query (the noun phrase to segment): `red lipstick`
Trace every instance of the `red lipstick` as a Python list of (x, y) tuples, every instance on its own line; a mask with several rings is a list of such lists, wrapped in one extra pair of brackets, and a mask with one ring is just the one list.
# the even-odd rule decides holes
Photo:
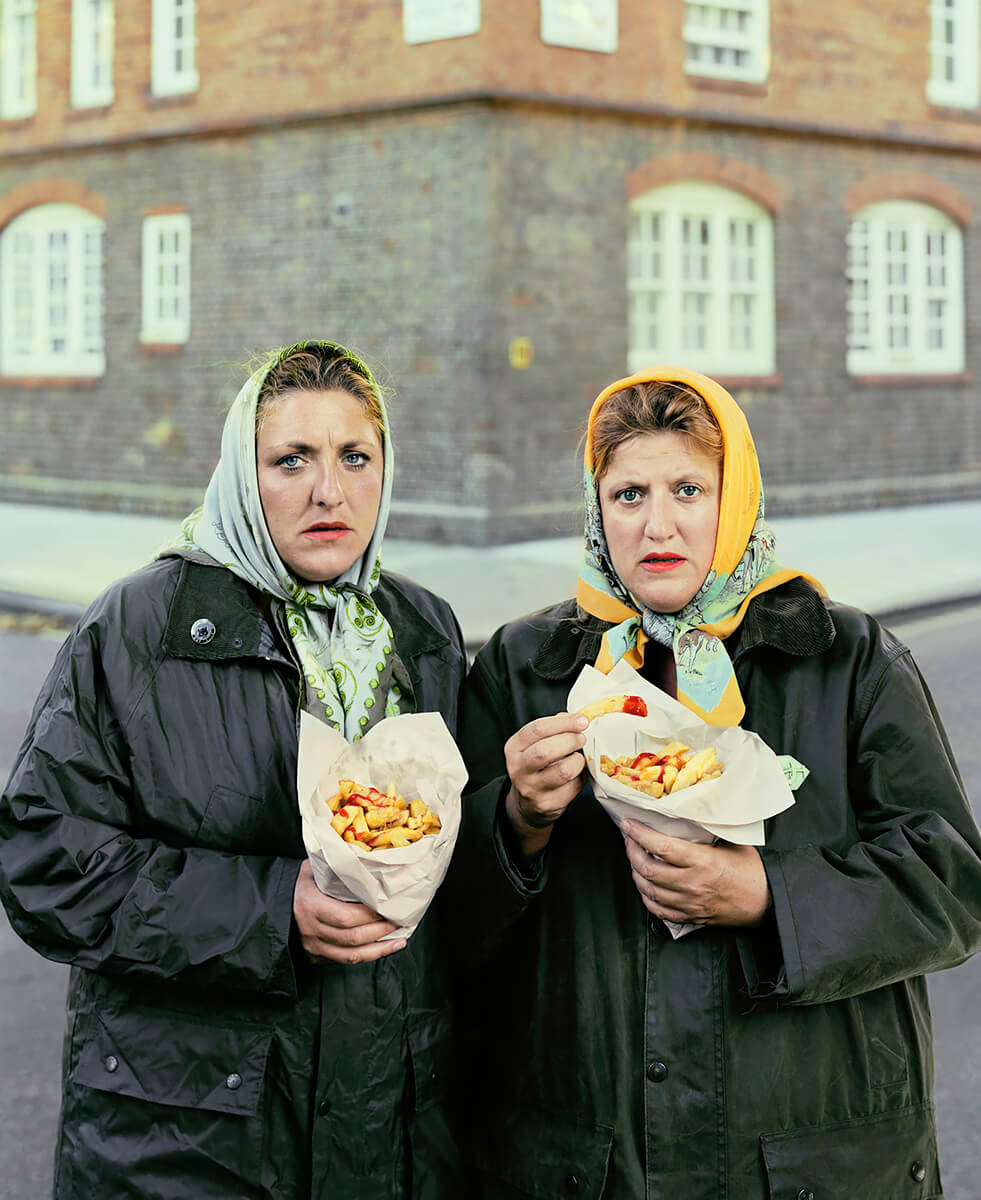
[(303, 536), (316, 541), (329, 541), (336, 540), (351, 530), (342, 522), (317, 522), (303, 531)]
[(659, 573), (667, 572), (683, 564), (686, 560), (679, 556), (671, 554), (650, 554), (641, 561), (640, 565), (646, 572)]

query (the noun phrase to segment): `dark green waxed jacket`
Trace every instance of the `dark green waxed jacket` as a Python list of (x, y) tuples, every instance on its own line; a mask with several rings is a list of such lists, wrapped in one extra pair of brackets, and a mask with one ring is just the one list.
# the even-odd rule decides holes
[(957, 964), (977, 948), (981, 934), (981, 842), (932, 702), (907, 650), (865, 614), (821, 599), (806, 583), (796, 581), (755, 599), (730, 649), (747, 711), (744, 723), (779, 753), (792, 755), (811, 768), (793, 807), (767, 822), (763, 858), (774, 906), (761, 926), (750, 929), (703, 928), (676, 942), (647, 912), (632, 882), (620, 834), (587, 787), (559, 820), (539, 864), (518, 868), (499, 823), (506, 739), (530, 719), (560, 711), (583, 664), (594, 660), (603, 626), (566, 603), (513, 623), (497, 633), (478, 655), (463, 694), (460, 739), (472, 778), (451, 886), (468, 899), (471, 925), (482, 933), (486, 960), (467, 980), (465, 1065), (475, 1197), (633, 1200), (933, 1200), (942, 1195), (933, 1118), (931, 1032), (924, 973)]
[[(56, 1200), (139, 1197), (143, 1200), (299, 1200), (457, 1200), (457, 1154), (444, 1101), (449, 1022), (437, 903), (403, 951), (370, 965), (313, 967), (300, 949), (292, 918), (293, 887), (304, 855), (295, 791), (298, 673), (287, 653), (277, 649), (247, 587), (226, 571), (166, 558), (112, 587), (90, 609), (57, 656), (0, 806), (0, 889), (11, 923), (20, 936), (48, 958), (72, 964), (63, 1072), (63, 1105), (56, 1161)], [(393, 628), (403, 690), (411, 688), (416, 710), (440, 711), (452, 730), (465, 659), (457, 623), (446, 603), (407, 580), (385, 574), (374, 596)], [(190, 626), (205, 617), (215, 632), (205, 645), (192, 640)]]

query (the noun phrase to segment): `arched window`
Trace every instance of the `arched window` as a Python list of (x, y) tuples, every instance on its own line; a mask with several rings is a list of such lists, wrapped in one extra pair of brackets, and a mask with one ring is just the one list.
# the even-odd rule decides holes
[(96, 376), (104, 373), (104, 352), (102, 320), (104, 222), (89, 211), (66, 203), (42, 204), (19, 214), (0, 233), (0, 374), (12, 376)]
[(628, 251), (629, 328), (629, 366), (632, 371), (654, 362), (674, 362), (710, 373), (734, 375), (766, 375), (774, 372), (773, 231), (770, 215), (747, 196), (715, 184), (682, 182), (658, 188), (631, 200)]
[(964, 368), (963, 248), (961, 231), (953, 220), (937, 209), (912, 201), (890, 201), (869, 205), (854, 216), (848, 233), (848, 371), (853, 374), (924, 374), (962, 372)]

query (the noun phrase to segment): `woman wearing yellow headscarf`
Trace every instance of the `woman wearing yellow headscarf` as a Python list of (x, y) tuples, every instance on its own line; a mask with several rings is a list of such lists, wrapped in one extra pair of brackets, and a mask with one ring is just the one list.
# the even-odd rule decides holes
[[(467, 974), (464, 1028), (475, 1033), (459, 1060), (473, 1068), (468, 1095), (475, 1197), (576, 1195), (614, 1200), (765, 1200), (778, 1196), (888, 1200), (941, 1195), (930, 1092), (932, 1056), (924, 972), (957, 964), (981, 943), (981, 843), (939, 720), (909, 652), (867, 615), (826, 599), (817, 581), (777, 563), (753, 442), (744, 415), (722, 386), (693, 371), (663, 367), (616, 381), (597, 398), (590, 415), (585, 446), (586, 547), (576, 597), (504, 626), (477, 655), (463, 694), (459, 736), (472, 778), (454, 870), (470, 928), (478, 933), (482, 959)], [(766, 847), (693, 844), (626, 821), (619, 830), (593, 797), (582, 752), (585, 718), (564, 711), (569, 690), (585, 663), (607, 672), (623, 659), (712, 725), (741, 725), (809, 769), (792, 806), (766, 822)], [(673, 941), (664, 922), (696, 923), (697, 931)]]

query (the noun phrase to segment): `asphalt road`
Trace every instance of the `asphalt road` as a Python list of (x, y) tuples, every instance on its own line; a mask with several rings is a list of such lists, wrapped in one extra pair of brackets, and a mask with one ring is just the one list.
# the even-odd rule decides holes
[[(0, 1194), (7, 1200), (40, 1200), (49, 1194), (59, 1091), (60, 1057), (67, 969), (43, 960), (18, 941), (0, 915)], [(941, 1159), (947, 1200), (976, 1200), (981, 1191), (975, 1155), (981, 1114), (981, 962), (981, 955), (956, 969), (930, 978), (936, 1040), (936, 1095)], [(981, 678), (981, 605), (897, 625), (894, 630), (910, 645), (934, 693), (977, 815), (981, 819), (981, 746), (977, 717), (977, 680)], [(0, 779), (5, 781), (28, 718), (33, 699), (64, 635), (0, 632)]]

